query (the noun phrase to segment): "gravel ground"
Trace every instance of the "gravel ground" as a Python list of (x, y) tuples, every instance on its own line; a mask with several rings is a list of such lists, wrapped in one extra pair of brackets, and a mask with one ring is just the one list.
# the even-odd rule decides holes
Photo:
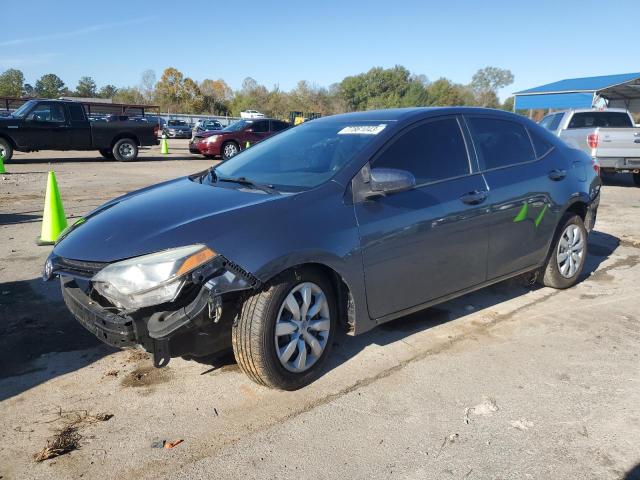
[[(41, 267), (51, 247), (37, 247), (47, 171), (55, 169), (68, 218), (80, 216), (110, 198), (139, 187), (205, 169), (212, 163), (188, 154), (186, 141), (170, 140), (171, 154), (163, 158), (156, 147), (143, 152), (141, 161), (129, 164), (103, 161), (91, 152), (46, 152), (17, 155), (0, 182), (0, 479), (79, 478), (337, 478), (488, 478), (629, 479), (640, 471), (640, 221), (640, 191), (624, 176), (606, 179), (596, 230), (590, 238), (590, 255), (582, 283), (567, 291), (530, 287), (519, 281), (508, 281), (391, 323), (359, 337), (339, 336), (327, 373), (308, 388), (289, 393), (268, 390), (247, 380), (230, 357), (203, 362), (174, 359), (166, 369), (154, 370), (147, 355), (139, 350), (117, 351), (101, 344), (81, 327), (64, 309), (57, 284), (39, 281)], [(74, 427), (79, 449), (40, 463), (33, 459), (58, 429)], [(164, 441), (185, 440), (173, 449), (155, 448)], [(114, 416), (101, 422), (94, 416), (105, 412)]]

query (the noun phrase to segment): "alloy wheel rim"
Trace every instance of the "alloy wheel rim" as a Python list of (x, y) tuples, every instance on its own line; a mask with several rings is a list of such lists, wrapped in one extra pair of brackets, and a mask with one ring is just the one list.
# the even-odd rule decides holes
[(319, 359), (326, 348), (331, 326), (329, 306), (326, 295), (319, 286), (311, 282), (305, 282), (296, 286), (287, 294), (280, 308), (275, 325), (275, 345), (278, 358), (284, 368), (295, 373), (301, 373), (312, 367)]
[(230, 157), (234, 156), (237, 152), (237, 148), (232, 144), (227, 144), (224, 149), (224, 152), (226, 157)]
[(563, 232), (558, 245), (556, 257), (558, 268), (561, 275), (566, 278), (572, 278), (579, 270), (584, 260), (584, 240), (582, 231), (577, 225), (571, 224)]

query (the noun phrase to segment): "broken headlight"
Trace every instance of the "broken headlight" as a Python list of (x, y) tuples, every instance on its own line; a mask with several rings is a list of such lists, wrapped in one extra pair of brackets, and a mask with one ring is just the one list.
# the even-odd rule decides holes
[(172, 249), (129, 259), (111, 264), (100, 271), (91, 279), (95, 290), (115, 305), (126, 310), (134, 310), (175, 300), (186, 280), (187, 274), (215, 258), (217, 254), (209, 248), (203, 245), (193, 245)]

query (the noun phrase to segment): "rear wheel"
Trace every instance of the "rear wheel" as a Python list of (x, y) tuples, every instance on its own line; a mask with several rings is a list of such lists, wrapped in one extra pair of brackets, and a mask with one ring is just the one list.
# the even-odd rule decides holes
[(235, 142), (231, 141), (223, 144), (221, 150), (221, 156), (223, 160), (226, 160), (233, 157), (234, 156), (239, 152), (239, 148), (237, 144)]
[(635, 185), (640, 187), (640, 173), (633, 173), (633, 180), (635, 184)]
[(576, 284), (585, 264), (587, 253), (588, 235), (582, 219), (576, 214), (567, 213), (563, 218), (546, 263), (543, 272), (542, 284), (549, 287), (560, 289), (568, 288)]
[(0, 138), (0, 155), (4, 156), (4, 161), (7, 162), (12, 159), (13, 153), (13, 148), (11, 144), (6, 140), (2, 138)]
[(102, 149), (98, 152), (106, 159), (112, 159), (114, 158), (113, 153), (111, 150), (106, 149)]
[(232, 328), (232, 341), (235, 358), (243, 371), (254, 381), (260, 384), (284, 390), (294, 390), (309, 384), (318, 377), (330, 351), (336, 324), (337, 309), (333, 286), (320, 271), (313, 269), (304, 269), (287, 273), (278, 277), (263, 290), (245, 301), (239, 318)]
[(125, 138), (117, 141), (114, 146), (112, 150), (113, 155), (116, 160), (123, 161), (133, 161), (137, 159), (138, 153), (138, 147), (136, 143), (133, 139)]

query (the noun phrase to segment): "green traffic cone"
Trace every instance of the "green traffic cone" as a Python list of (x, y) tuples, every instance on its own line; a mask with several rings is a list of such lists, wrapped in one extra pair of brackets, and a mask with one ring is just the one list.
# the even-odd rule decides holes
[(249, 141), (247, 141), (245, 147), (245, 148), (249, 149), (247, 148), (250, 148), (251, 144)]
[(63, 230), (67, 227), (67, 223), (62, 202), (58, 188), (54, 171), (50, 171), (48, 175), (47, 185), (43, 215), (41, 235), (37, 240), (37, 245), (53, 245)]
[(0, 174), (2, 174), (7, 173), (4, 164), (4, 158), (5, 160), (4, 153), (2, 152), (0, 152)]
[(161, 145), (161, 154), (169, 154), (168, 143), (167, 139), (165, 135), (162, 136)]

